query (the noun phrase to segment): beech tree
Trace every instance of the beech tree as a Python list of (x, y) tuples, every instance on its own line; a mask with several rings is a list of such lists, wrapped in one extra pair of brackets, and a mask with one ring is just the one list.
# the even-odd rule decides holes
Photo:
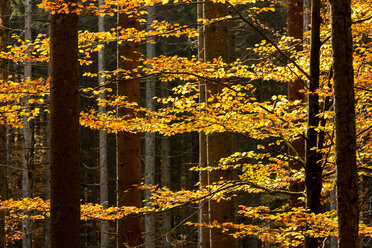
[[(75, 248), (80, 247), (80, 148), (79, 125), (79, 96), (78, 73), (78, 17), (76, 13), (57, 13), (51, 14), (50, 21), (50, 72), (51, 78), (50, 95), (51, 135), (50, 139), (51, 153), (51, 204), (50, 208), (51, 216), (51, 244), (53, 248), (64, 247), (68, 247)], [(71, 4), (76, 3), (76, 0), (67, 0), (66, 3)], [(70, 5), (69, 10), (73, 11), (73, 6)]]

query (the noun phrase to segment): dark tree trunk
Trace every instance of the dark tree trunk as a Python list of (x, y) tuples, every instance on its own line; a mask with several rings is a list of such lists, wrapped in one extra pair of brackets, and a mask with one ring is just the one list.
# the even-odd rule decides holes
[(351, 31), (351, 13), (350, 0), (331, 0), (332, 41), (333, 57), (333, 72), (334, 88), (335, 110), (336, 148), (336, 154), (337, 178), (336, 183), (337, 189), (338, 228), (338, 236), (339, 240), (338, 247), (343, 248), (358, 248), (358, 224), (359, 220), (358, 197), (358, 182), (356, 159), (356, 135), (355, 112), (355, 103), (353, 69), (352, 32)]
[[(319, 89), (320, 51), (321, 42), (320, 39), (320, 23), (321, 19), (320, 14), (320, 8), (321, 4), (320, 0), (313, 0), (311, 8), (311, 27), (310, 50), (310, 74), (311, 82), (309, 82), (309, 104), (308, 127), (306, 150), (306, 158), (305, 179), (307, 198), (307, 208), (313, 213), (319, 213), (321, 210), (320, 197), (322, 185), (322, 173), (321, 164), (319, 161), (320, 157), (316, 149), (318, 148), (317, 144), (318, 134), (315, 129), (318, 125), (320, 119), (316, 116), (319, 112), (318, 94), (314, 92)], [(305, 237), (305, 247), (314, 248), (318, 248), (318, 239), (311, 237)]]
[[(141, 191), (134, 186), (141, 184), (140, 142), (140, 134), (134, 134), (123, 132), (117, 133), (117, 202), (118, 206), (141, 206)], [(119, 248), (123, 248), (128, 246), (137, 246), (142, 243), (141, 234), (142, 230), (141, 223), (141, 217), (137, 216), (129, 216), (118, 221), (117, 238), (117, 244)], [(138, 64), (139, 43), (126, 41), (118, 45), (118, 68), (129, 70), (136, 68)], [(140, 84), (139, 80), (125, 80), (121, 79), (119, 74), (117, 89), (117, 94), (120, 96), (126, 95), (129, 102), (140, 102)], [(134, 28), (139, 29), (139, 23), (137, 19), (133, 17), (129, 17), (124, 13), (118, 14), (118, 26), (125, 28)], [(119, 108), (118, 113), (119, 117), (130, 113), (127, 109)], [(127, 58), (131, 60), (124, 60), (122, 57)]]
[[(207, 167), (207, 154), (206, 135), (202, 131), (199, 135), (199, 167), (203, 168)], [(202, 248), (206, 248), (210, 247), (210, 230), (204, 226), (200, 226), (198, 230), (198, 246)], [(200, 203), (199, 219), (199, 223), (204, 223), (209, 224), (209, 205), (207, 200), (205, 200)], [(204, 60), (204, 27), (200, 26), (199, 28), (198, 45), (198, 57)], [(199, 83), (200, 93), (200, 97), (199, 99), (200, 103), (206, 102), (206, 84), (205, 80), (200, 80)], [(199, 181), (201, 187), (208, 185), (208, 172), (204, 170), (199, 172)], [(197, 8), (197, 19), (203, 18), (203, 12), (204, 6), (203, 1), (198, 1)]]
[[(5, 125), (0, 125), (0, 200), (7, 200), (7, 170), (5, 166), (7, 164), (6, 141), (6, 129)], [(0, 50), (4, 50), (7, 46), (8, 37), (9, 33), (9, 0), (0, 0)], [(0, 210), (0, 247), (5, 247), (6, 240), (5, 229), (5, 212)], [(6, 59), (0, 59), (0, 80), (7, 80), (8, 64)]]
[[(69, 13), (71, 14), (59, 14), (51, 15), (50, 22), (50, 61), (51, 85), (50, 97), (51, 123), (51, 236), (51, 244), (53, 248), (80, 248), (80, 148), (79, 125), (79, 97), (78, 74), (78, 15)], [(76, 0), (66, 0), (67, 3), (76, 3)]]
[[(288, 36), (298, 39), (303, 40), (303, 11), (302, 0), (290, 0), (288, 3), (287, 18), (288, 32)], [(300, 92), (300, 90), (304, 90), (304, 82), (298, 79), (288, 84), (288, 97), (290, 101), (300, 100), (305, 102), (305, 97), (303, 93)], [(298, 139), (294, 140), (291, 144), (293, 148), (289, 148), (288, 154), (293, 157), (300, 156), (303, 160), (305, 156), (305, 142), (303, 137), (298, 137)], [(304, 190), (304, 183), (297, 181), (292, 181), (289, 187), (290, 191), (298, 192)], [(299, 201), (297, 196), (290, 196), (290, 207), (298, 207), (304, 205), (302, 201)], [(290, 169), (299, 171), (303, 166), (301, 163), (295, 160), (290, 160), (289, 165)], [(297, 51), (301, 51), (303, 47), (301, 42), (298, 42), (295, 47)]]

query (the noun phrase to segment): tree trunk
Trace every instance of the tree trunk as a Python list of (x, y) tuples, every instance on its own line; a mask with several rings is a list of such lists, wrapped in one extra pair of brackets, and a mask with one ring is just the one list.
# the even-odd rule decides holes
[[(232, 40), (229, 34), (229, 24), (225, 21), (204, 27), (204, 33), (202, 37), (203, 41), (203, 46), (202, 51), (204, 51), (204, 61), (211, 61), (213, 58), (222, 57), (225, 62), (229, 62), (231, 58), (232, 44)], [(220, 159), (231, 155), (232, 151), (232, 139), (230, 134), (213, 134), (209, 135), (205, 138), (203, 134), (200, 135), (200, 166), (208, 165), (213, 167), (217, 166)], [(209, 218), (202, 208), (201, 223), (209, 223), (215, 220), (221, 223), (226, 222), (233, 222), (235, 209), (234, 200), (222, 201), (218, 203), (210, 200), (208, 208)], [(224, 247), (236, 247), (237, 243), (233, 237), (216, 229), (209, 230), (209, 237), (203, 237), (205, 231), (200, 229), (200, 243), (201, 247), (211, 247), (215, 248)], [(227, 7), (222, 4), (215, 4), (210, 1), (205, 1), (202, 8), (203, 18), (209, 19), (227, 16), (229, 13)], [(214, 182), (220, 181), (221, 177), (227, 180), (232, 179), (232, 171), (221, 171), (216, 170), (206, 173), (206, 175), (201, 174), (201, 186), (205, 186)], [(217, 84), (206, 81), (206, 92), (200, 91), (201, 98), (210, 90), (212, 95), (220, 93), (223, 87), (222, 84)], [(202, 149), (206, 144), (206, 151)], [(207, 99), (200, 99), (203, 101)]]
[[(27, 116), (23, 116), (23, 133), (24, 141), (23, 154), (22, 187), (22, 198), (28, 198), (32, 197), (31, 192), (31, 175), (30, 171), (33, 163), (33, 154), (34, 152), (33, 147), (34, 143), (33, 138), (33, 133), (32, 122), (27, 120)], [(25, 0), (25, 42), (32, 41), (32, 5), (31, 0)], [(31, 225), (32, 223), (30, 218), (26, 218), (22, 220), (22, 232), (25, 234), (22, 238), (22, 248), (32, 248), (32, 236)], [(30, 62), (26, 61), (24, 67), (24, 79), (31, 78), (32, 76), (32, 67)], [(27, 112), (31, 111), (28, 102), (29, 96), (25, 98), (25, 102), (24, 104)], [(31, 55), (30, 51), (27, 51), (28, 56), (32, 56)], [(25, 212), (25, 216), (29, 213)]]
[[(46, 154), (46, 158), (45, 179), (45, 199), (50, 199), (51, 197), (51, 187), (50, 183), (51, 179), (51, 153), (50, 149), (47, 149)], [(51, 223), (50, 219), (45, 219), (44, 226), (44, 247), (46, 248), (50, 248), (51, 246), (51, 236), (50, 238), (51, 232)], [(47, 122), (46, 141), (47, 147), (50, 147), (50, 115), (47, 115), (46, 122)]]
[[(80, 148), (79, 125), (79, 96), (78, 73), (78, 15), (70, 13), (68, 14), (59, 14), (51, 15), (50, 22), (50, 59), (51, 89), (50, 93), (51, 127), (51, 244), (53, 248), (80, 248)], [(76, 0), (66, 0), (67, 3), (76, 3)]]
[[(303, 40), (304, 22), (304, 11), (303, 4), (302, 0), (288, 0), (287, 19), (288, 35), (296, 39)], [(300, 79), (296, 79), (296, 80), (288, 84), (288, 99), (291, 101), (299, 100), (303, 102), (306, 100), (304, 94), (299, 91), (304, 89), (304, 82)], [(299, 137), (291, 143), (291, 146), (288, 150), (288, 154), (292, 157), (299, 156), (305, 161), (305, 140), (303, 137)], [(289, 186), (289, 190), (295, 192), (303, 191), (305, 188), (305, 183), (300, 181), (291, 181)], [(297, 196), (289, 196), (289, 207), (299, 207), (304, 206), (304, 202), (300, 200), (299, 201)], [(299, 171), (304, 165), (299, 162), (295, 160), (289, 160), (289, 166), (290, 170)], [(302, 42), (298, 42), (295, 47), (296, 51), (301, 51), (303, 49)], [(299, 245), (298, 248), (304, 245)]]
[[(141, 181), (140, 145), (140, 134), (134, 134), (123, 132), (117, 133), (117, 201), (118, 207), (125, 206), (132, 206), (141, 207), (141, 191), (135, 186), (140, 185)], [(117, 242), (118, 248), (123, 248), (128, 246), (136, 246), (141, 244), (141, 236), (142, 232), (141, 223), (141, 217), (137, 216), (128, 216), (118, 221), (117, 234)], [(129, 70), (136, 68), (138, 64), (139, 43), (131, 41), (126, 41), (118, 44), (118, 68)], [(120, 97), (126, 95), (129, 102), (135, 102), (139, 104), (140, 100), (140, 84), (139, 80), (127, 80), (121, 79), (120, 74), (117, 83), (117, 93)], [(129, 17), (123, 12), (118, 15), (118, 27), (127, 28), (134, 28), (139, 29), (139, 21), (134, 17)], [(131, 113), (126, 109), (122, 108), (118, 108), (118, 115), (123, 116)], [(128, 59), (124, 60), (123, 57)]]
[[(311, 8), (311, 27), (310, 50), (310, 74), (311, 82), (309, 82), (309, 91), (310, 89), (308, 108), (308, 126), (309, 126), (307, 135), (306, 156), (305, 179), (307, 198), (307, 208), (313, 213), (320, 213), (321, 210), (320, 197), (322, 185), (322, 171), (320, 159), (320, 155), (317, 151), (318, 145), (317, 143), (318, 139), (318, 132), (314, 129), (318, 126), (319, 120), (317, 116), (319, 112), (318, 94), (314, 92), (319, 89), (320, 54), (320, 49), (321, 45), (320, 36), (320, 21), (321, 23), (320, 10), (321, 4), (320, 0), (313, 0)], [(318, 248), (318, 239), (311, 237), (305, 237), (305, 247), (312, 248)]]
[[(205, 133), (201, 132), (199, 134), (199, 165), (201, 169), (207, 167), (207, 152), (206, 137)], [(205, 248), (210, 248), (210, 229), (200, 225), (198, 232), (199, 235), (198, 240), (198, 247)], [(199, 224), (210, 224), (209, 215), (209, 205), (208, 200), (202, 200), (199, 205), (200, 210), (199, 213)], [(198, 32), (199, 32), (198, 41), (198, 58), (204, 60), (204, 27), (200, 25)], [(205, 80), (199, 79), (199, 85), (200, 95), (199, 102), (202, 103), (206, 102), (206, 84)], [(208, 175), (207, 171), (203, 170), (199, 172), (199, 176), (200, 188), (209, 184)], [(197, 19), (204, 18), (204, 5), (203, 1), (199, 1), (197, 5)]]
[[(100, 203), (104, 208), (108, 208), (108, 172), (107, 149), (108, 149), (107, 142), (107, 133), (103, 130), (99, 130), (99, 157), (100, 179)], [(109, 248), (109, 225), (108, 221), (101, 221), (101, 225), (100, 229), (101, 235), (100, 248)], [(98, 73), (105, 71), (105, 51), (103, 47), (98, 53)], [(104, 17), (98, 15), (98, 32), (105, 32), (104, 23)], [(102, 85), (105, 81), (105, 78), (101, 75), (99, 75), (98, 80), (98, 84), (102, 87)], [(105, 113), (106, 110), (105, 107), (99, 106), (99, 113)], [(104, 100), (106, 97), (105, 91), (98, 96)], [(103, 5), (105, 0), (99, 0), (98, 4)]]
[[(146, 185), (155, 185), (155, 133), (145, 133), (145, 171), (144, 180)], [(155, 218), (154, 214), (149, 214), (144, 217), (145, 241), (145, 248), (155, 248)], [(155, 105), (154, 100), (156, 88), (156, 80), (154, 76), (151, 76), (146, 79), (146, 106), (148, 110), (155, 111)], [(151, 58), (155, 57), (156, 53), (155, 38), (151, 37), (146, 44), (146, 54), (147, 58)], [(151, 25), (155, 18), (155, 7), (147, 7), (148, 14), (147, 19), (147, 29), (150, 30), (151, 29)], [(151, 195), (151, 191), (145, 191), (145, 200), (149, 202)]]
[[(296, 39), (303, 40), (303, 11), (302, 0), (291, 0), (288, 2), (287, 19), (288, 31), (288, 35)], [(299, 91), (305, 89), (304, 84), (302, 80), (296, 78), (296, 80), (288, 84), (288, 99), (291, 101), (299, 100), (303, 102), (305, 101), (305, 95)], [(303, 137), (298, 137), (298, 139), (294, 140), (291, 144), (295, 150), (289, 148), (288, 152), (290, 156), (300, 156), (303, 160), (305, 156), (305, 141)], [(290, 185), (289, 187), (290, 191), (298, 192), (304, 190), (304, 183), (297, 181), (291, 181)], [(304, 205), (303, 202), (297, 199), (297, 196), (291, 196), (289, 206), (292, 207), (299, 207)], [(292, 170), (299, 170), (304, 166), (294, 159), (289, 162), (289, 168)], [(302, 51), (302, 45), (299, 41), (295, 47), (297, 51)]]
[(359, 220), (358, 197), (358, 181), (356, 159), (356, 135), (355, 112), (354, 80), (353, 69), (353, 54), (351, 26), (351, 11), (350, 0), (331, 0), (332, 43), (333, 57), (333, 75), (334, 87), (336, 143), (336, 159), (337, 173), (336, 178), (338, 225), (338, 247), (343, 248), (358, 248), (358, 226)]
[[(161, 138), (160, 152), (161, 156), (161, 185), (164, 187), (170, 188), (171, 186), (171, 166), (170, 153), (171, 149), (170, 142), (170, 138), (165, 136)], [(170, 238), (169, 240), (170, 234), (169, 236), (172, 227), (171, 224), (171, 217), (170, 212), (166, 211), (162, 213), (162, 234), (164, 235), (162, 241), (162, 247), (165, 248), (169, 248), (171, 247)], [(163, 98), (169, 94), (162, 94)], [(165, 85), (163, 81), (162, 85), (162, 89)]]
[[(161, 172), (161, 186), (164, 187), (171, 188), (171, 159), (170, 157), (171, 153), (171, 149), (170, 138), (167, 136), (162, 136), (160, 143), (160, 150)], [(170, 232), (172, 228), (172, 224), (171, 215), (168, 211), (162, 212), (162, 236), (163, 234), (162, 242), (162, 248), (171, 248), (170, 237)], [(169, 89), (169, 84), (166, 82), (160, 82), (160, 94), (163, 99), (169, 96), (168, 87)], [(164, 55), (168, 50), (168, 45), (166, 40), (160, 42), (161, 47), (161, 51)]]
[[(7, 165), (6, 134), (6, 129), (5, 125), (0, 125), (0, 200), (7, 200), (7, 185), (8, 187), (7, 178), (7, 170), (6, 165)], [(9, 0), (0, 0), (0, 50), (4, 50), (7, 46), (8, 37), (9, 33)], [(0, 246), (1, 248), (5, 247), (6, 243), (5, 226), (5, 212), (0, 210)], [(7, 80), (8, 68), (8, 61), (5, 59), (0, 59), (0, 80)]]
[[(7, 171), (6, 164), (7, 166), (6, 151), (7, 153), (6, 146), (6, 129), (5, 125), (0, 125), (0, 136), (1, 134), (0, 141), (0, 200), (2, 201), (7, 199), (7, 189), (8, 185), (7, 180)], [(5, 248), (6, 244), (6, 239), (5, 220), (5, 215), (6, 217), (5, 211), (0, 211), (0, 248)]]
[(303, 0), (303, 28), (305, 32), (306, 32), (310, 30), (311, 18), (311, 0)]

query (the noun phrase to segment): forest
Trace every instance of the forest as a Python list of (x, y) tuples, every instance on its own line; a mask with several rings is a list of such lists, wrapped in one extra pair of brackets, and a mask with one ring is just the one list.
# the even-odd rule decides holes
[(0, 247), (45, 248), (141, 248), (244, 248), (372, 248), (372, 7), (371, 0), (65, 0), (0, 0)]

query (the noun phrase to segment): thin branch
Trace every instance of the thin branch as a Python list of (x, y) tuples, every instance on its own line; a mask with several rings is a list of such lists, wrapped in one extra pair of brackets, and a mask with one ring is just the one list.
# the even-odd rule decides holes
[[(308, 79), (311, 84), (312, 82), (312, 80), (309, 74), (304, 71), (294, 60), (287, 55), (266, 35), (261, 31), (252, 23), (246, 18), (241, 14), (239, 10), (237, 10), (235, 6), (228, 2), (227, 2), (230, 7), (237, 13), (242, 20), (252, 28), (268, 42), (272, 45), (273, 45), (276, 50), (289, 61), (294, 64), (295, 67)], [(301, 80), (305, 87), (309, 88), (303, 80)]]

